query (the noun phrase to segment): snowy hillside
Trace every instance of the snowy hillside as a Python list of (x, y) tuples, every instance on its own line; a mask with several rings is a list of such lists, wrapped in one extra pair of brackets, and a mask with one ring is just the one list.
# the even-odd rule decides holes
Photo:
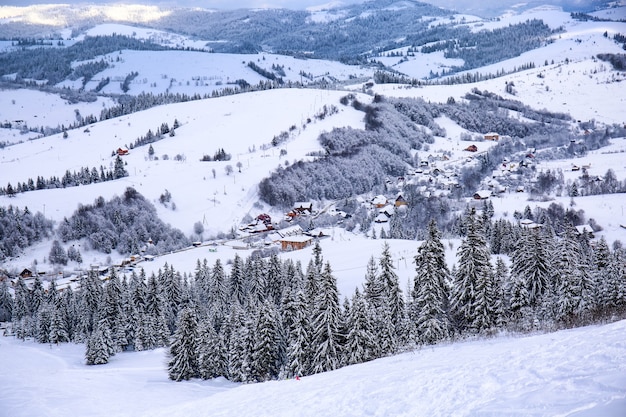
[(194, 417), (207, 416), (391, 416), (531, 416), (622, 417), (626, 408), (626, 321), (524, 337), (506, 335), (480, 341), (468, 341), (426, 348), (305, 378), (246, 385), (235, 384), (222, 379), (204, 381), (174, 382), (167, 379), (164, 350), (117, 354), (105, 365), (88, 367), (83, 363), (84, 346), (71, 344), (47, 345), (0, 337), (0, 400), (3, 415), (16, 417), (76, 415), (129, 417), (142, 416)]
[[(224, 13), (231, 40), (220, 39), (209, 24), (206, 38), (190, 35), (215, 12), (143, 6), (66, 6), (0, 7), (0, 30), (40, 31), (40, 27), (20, 26), (23, 20), (42, 26), (68, 40), (47, 47), (68, 49), (85, 37), (119, 34), (159, 44), (150, 50), (107, 49), (105, 54), (65, 63), (70, 69), (47, 88), (27, 89), (18, 73), (0, 69), (0, 241), (19, 248), (6, 257), (0, 246), (0, 321), (10, 316), (8, 298), (15, 300), (12, 326), (0, 322), (0, 328), (27, 340), (0, 336), (0, 417), (107, 416), (520, 416), (623, 417), (626, 412), (625, 272), (626, 212), (626, 73), (597, 57), (599, 53), (624, 54), (614, 35), (626, 33), (625, 22), (580, 21), (558, 8), (519, 5), (496, 20), (437, 10), (413, 1), (379, 1), (336, 8), (332, 4), (303, 11), (241, 10)], [(423, 8), (430, 13), (411, 23), (447, 33), (476, 34), (542, 19), (552, 37), (520, 56), (420, 84), (381, 84), (381, 73), (420, 80), (465, 64), (440, 48), (430, 54), (405, 45), (404, 35), (380, 40), (376, 36)], [(91, 221), (103, 241), (115, 226), (123, 229), (147, 213), (109, 209), (116, 218), (106, 223), (94, 212), (131, 189), (139, 192), (163, 222), (139, 224), (140, 234), (125, 233), (127, 251), (97, 250), (91, 235), (76, 237)], [(258, 27), (260, 43), (275, 25), (311, 27), (302, 44), (254, 49), (246, 30)], [(199, 345), (190, 350), (188, 375), (170, 363), (168, 344), (190, 340)], [(50, 237), (20, 235), (35, 212), (52, 221)], [(308, 59), (318, 51), (301, 51), (307, 40), (330, 50), (350, 50), (341, 60)], [(360, 22), (369, 51), (347, 48)], [(182, 333), (184, 312), (198, 309), (198, 328)], [(182, 231), (176, 242), (152, 240), (167, 225)], [(329, 184), (343, 192), (314, 199), (311, 187)], [(247, 84), (263, 86), (260, 90), (202, 99)], [(143, 106), (157, 95), (178, 95), (175, 104)], [(207, 52), (229, 42), (250, 54)], [(594, 13), (594, 17), (618, 20), (624, 7)], [(55, 258), (54, 247), (79, 255), (64, 263)], [(191, 16), (197, 17), (185, 35), (171, 31)], [(341, 162), (362, 153), (367, 156), (340, 170)], [(100, 348), (105, 364), (87, 366)], [(2, 51), (21, 49), (11, 41), (2, 41)], [(303, 240), (280, 246), (292, 232)], [(258, 359), (263, 342), (273, 357)], [(272, 185), (277, 190), (278, 202), (266, 198)], [(326, 343), (336, 349), (323, 364)], [(75, 171), (97, 180), (73, 180)], [(109, 331), (110, 347), (97, 346)], [(485, 127), (522, 131), (519, 136)], [(127, 111), (139, 102), (146, 111)], [(540, 176), (557, 184), (540, 185)], [(349, 188), (361, 181), (366, 190)], [(49, 290), (55, 281), (63, 292)]]

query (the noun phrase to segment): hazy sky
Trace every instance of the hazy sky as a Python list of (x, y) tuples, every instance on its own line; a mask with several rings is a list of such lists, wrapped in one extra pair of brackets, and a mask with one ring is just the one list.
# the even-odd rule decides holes
[[(152, 4), (187, 7), (197, 7), (215, 9), (256, 8), (279, 7), (293, 9), (302, 9), (310, 6), (337, 3), (345, 4), (363, 2), (367, 0), (77, 0), (0, 0), (0, 5), (12, 5), (23, 6), (35, 4), (49, 4), (53, 3), (76, 4), (86, 3), (109, 4), (119, 3), (134, 4)], [(551, 4), (568, 7), (577, 6), (584, 9), (594, 3), (603, 2), (601, 0), (475, 0), (421, 0), (421, 1), (447, 8), (470, 13), (473, 10), (502, 10), (520, 3), (532, 5)]]

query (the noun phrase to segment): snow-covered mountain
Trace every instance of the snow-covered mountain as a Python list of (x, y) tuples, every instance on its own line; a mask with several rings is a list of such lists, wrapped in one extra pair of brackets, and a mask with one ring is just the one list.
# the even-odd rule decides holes
[[(151, 7), (134, 10), (145, 17), (141, 26), (129, 24), (128, 13), (116, 23), (98, 23), (83, 31), (60, 30), (68, 47), (87, 36), (122, 34), (178, 50), (150, 51), (122, 50), (71, 64), (75, 66), (102, 60), (111, 64), (86, 82), (65, 78), (48, 91), (11, 86), (13, 74), (3, 73), (8, 83), (0, 86), (0, 179), (1, 186), (39, 178), (63, 177), (68, 172), (94, 168), (114, 169), (117, 148), (131, 148), (122, 158), (128, 177), (73, 187), (30, 191), (0, 196), (0, 204), (42, 213), (59, 225), (82, 205), (93, 204), (98, 197), (108, 200), (132, 187), (153, 204), (162, 221), (205, 243), (137, 264), (149, 275), (167, 264), (192, 275), (198, 259), (228, 263), (238, 254), (246, 256), (256, 249), (226, 237), (264, 212), (281, 221), (286, 211), (261, 201), (258, 184), (274, 172), (328, 152), (318, 138), (336, 128), (366, 129), (364, 112), (346, 103), (346, 96), (368, 106), (377, 96), (419, 98), (432, 103), (463, 102), (472, 90), (491, 92), (540, 110), (572, 115), (566, 132), (583, 135), (585, 125), (599, 132), (626, 126), (626, 73), (597, 58), (598, 53), (623, 54), (613, 36), (626, 33), (622, 7), (594, 13), (598, 20), (581, 21), (554, 7), (539, 7), (490, 19), (455, 12), (432, 18), (431, 25), (463, 26), (473, 32), (502, 28), (540, 18), (554, 33), (548, 42), (519, 56), (421, 84), (378, 84), (372, 80), (377, 70), (419, 80), (463, 64), (459, 58), (446, 58), (443, 51), (428, 53), (397, 46), (399, 38), (388, 39), (372, 59), (380, 66), (352, 65), (331, 60), (303, 59), (268, 51), (247, 54), (207, 53), (219, 40), (178, 33), (145, 21), (159, 19), (164, 9)], [(625, 408), (623, 322), (617, 323), (524, 338), (510, 335), (428, 348), (308, 378), (243, 386), (220, 379), (177, 384), (167, 381), (163, 350), (121, 354), (99, 369), (84, 368), (82, 345), (46, 346), (0, 339), (0, 401), (11, 415), (47, 415), (91, 412), (95, 401), (102, 415), (368, 415), (622, 415)], [(345, 298), (363, 285), (369, 256), (379, 257), (383, 243), (371, 235), (390, 228), (385, 224), (347, 232), (339, 219), (320, 241), (325, 259), (332, 265), (340, 295)], [(496, 218), (510, 219), (525, 206), (547, 208), (552, 202), (582, 210), (603, 228), (595, 233), (609, 242), (626, 240), (623, 194), (569, 197), (565, 192), (546, 201), (534, 201), (525, 189), (492, 199)], [(124, 80), (131, 76), (123, 101), (149, 94), (215, 95), (242, 79), (253, 85), (269, 79), (249, 65), (251, 61), (262, 69), (282, 73), (283, 82), (309, 84), (307, 88), (276, 88), (162, 105), (42, 137), (40, 133), (117, 107)], [(574, 165), (599, 178), (610, 168), (621, 182), (626, 178), (626, 138), (616, 137), (607, 146), (572, 158), (537, 159), (536, 172), (559, 171), (568, 182), (581, 176)], [(71, 276), (88, 265), (118, 264), (127, 254), (97, 252), (76, 240), (66, 245), (79, 245), (84, 260), (61, 267), (48, 263), (52, 236), (1, 262), (0, 269), (13, 276), (30, 267)], [(487, 133), (469, 130), (443, 115), (436, 120), (446, 133), (413, 154), (416, 159), (445, 155), (445, 170), (455, 171), (471, 163), (464, 140)], [(390, 251), (402, 288), (409, 288), (415, 273), (414, 257), (420, 241), (389, 238)], [(306, 19), (327, 24), (355, 18), (347, 12), (355, 8), (314, 8)], [(44, 7), (21, 10), (0, 8), (5, 23), (13, 25), (23, 17), (38, 19)], [(131, 146), (141, 137), (165, 125), (178, 127), (149, 146)], [(61, 87), (93, 93), (94, 102), (70, 101), (59, 94)], [(313, 255), (310, 247), (279, 254), (305, 265)], [(506, 73), (484, 81), (445, 84), (448, 78)], [(343, 201), (316, 201), (317, 209), (336, 216)], [(449, 266), (455, 265), (459, 239), (449, 238), (445, 250)], [(230, 160), (206, 160), (221, 150), (231, 155)], [(396, 2), (386, 9), (412, 8), (415, 2)], [(524, 113), (510, 110), (508, 117), (526, 121)], [(476, 141), (483, 151), (496, 143)], [(15, 50), (11, 41), (4, 41), (2, 50)], [(367, 202), (374, 195), (364, 194), (354, 199)], [(68, 390), (76, 394), (61, 406)], [(101, 80), (112, 80), (95, 92)], [(50, 394), (50, 385), (61, 387)]]

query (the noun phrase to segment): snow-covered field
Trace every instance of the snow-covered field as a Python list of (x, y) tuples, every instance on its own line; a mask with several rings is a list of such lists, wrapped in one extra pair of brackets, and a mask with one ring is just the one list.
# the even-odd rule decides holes
[(490, 339), (444, 344), (304, 378), (247, 385), (234, 384), (222, 379), (202, 381), (171, 382), (165, 369), (166, 353), (162, 350), (116, 354), (107, 365), (89, 366), (84, 364), (84, 345), (47, 345), (19, 341), (11, 337), (0, 337), (0, 415), (15, 417), (59, 417), (63, 416), (120, 417), (280, 416), (430, 416), (519, 416), (624, 417), (626, 409), (626, 320), (615, 323), (522, 337), (505, 335)]
[[(118, 354), (105, 366), (85, 366), (83, 345), (43, 345), (0, 336), (0, 417), (113, 416), (520, 416), (626, 416), (626, 320), (615, 323), (525, 337), (507, 334), (491, 339), (465, 341), (428, 348), (300, 379), (239, 386), (223, 379), (174, 383), (167, 378), (165, 349)], [(91, 204), (98, 197), (112, 198), (131, 186), (155, 204), (160, 217), (189, 236), (198, 220), (204, 225), (206, 238), (238, 226), (245, 217), (271, 210), (258, 202), (257, 184), (280, 165), (308, 158), (307, 153), (319, 150), (318, 134), (339, 127), (363, 128), (363, 114), (338, 102), (348, 91), (281, 89), (164, 106), (70, 131), (67, 140), (58, 135), (36, 140), (15, 130), (1, 130), (0, 140), (14, 145), (0, 149), (0, 185), (38, 177), (61, 176), (68, 170), (112, 165), (111, 151), (129, 144), (165, 122), (171, 127), (175, 118), (182, 124), (175, 135), (152, 144), (158, 159), (149, 160), (147, 147), (134, 148), (125, 159), (130, 176), (120, 180), (71, 188), (20, 193), (13, 198), (0, 197), (0, 206), (14, 205), (40, 211), (57, 222), (71, 215), (80, 204)], [(515, 83), (516, 96), (507, 96), (536, 108), (569, 113), (576, 119), (609, 124), (626, 122), (626, 75), (593, 58), (598, 52), (621, 52), (618, 45), (603, 36), (604, 31), (626, 33), (626, 23), (572, 22), (568, 14), (552, 9), (537, 9), (474, 27), (478, 30), (543, 16), (553, 28), (565, 24), (566, 31), (554, 43), (515, 59), (478, 70), (486, 73), (534, 62), (537, 68), (496, 79), (473, 84), (412, 88), (396, 85), (376, 85), (374, 91), (385, 95), (416, 97), (444, 103), (450, 96), (458, 100), (473, 88), (505, 95), (505, 81)], [(141, 72), (129, 91), (205, 93), (239, 77), (254, 83), (261, 78), (246, 66), (249, 59), (268, 69), (273, 64), (284, 65), (288, 79), (299, 80), (299, 71), (341, 79), (370, 76), (372, 71), (325, 61), (301, 60), (268, 54), (250, 56), (183, 52), (122, 52), (123, 59), (100, 76), (122, 77), (134, 70)], [(113, 103), (106, 97), (92, 103), (69, 104), (54, 95), (26, 90), (0, 90), (0, 122), (22, 120), (29, 126), (53, 126), (72, 123), (78, 111), (81, 115), (96, 114)], [(331, 265), (342, 299), (363, 284), (368, 257), (381, 254), (384, 242), (335, 228), (327, 230), (329, 237), (320, 241), (323, 256)], [(622, 195), (575, 197), (574, 204), (605, 229), (596, 236), (626, 242), (626, 201)], [(139, 263), (149, 275), (167, 263), (180, 272), (193, 273), (197, 259), (225, 261), (252, 253), (225, 243), (212, 252), (205, 246), (158, 257), (155, 261)], [(621, 181), (626, 175), (626, 138), (613, 140), (610, 146), (589, 154), (575, 163), (591, 164), (590, 175), (602, 175), (611, 167)], [(391, 256), (404, 291), (415, 274), (413, 259), (420, 241), (389, 240)], [(128, 33), (174, 45), (201, 46), (201, 42), (156, 31), (115, 25), (102, 25), (89, 33)], [(18, 271), (37, 261), (40, 269), (53, 268), (45, 263), (52, 242), (44, 241), (0, 265), (3, 270)], [(416, 57), (395, 67), (416, 78), (450, 64), (440, 53)], [(527, 193), (508, 193), (493, 200), (496, 216), (512, 218), (514, 211), (552, 202), (529, 202)], [(448, 134), (431, 145), (431, 152), (451, 151), (455, 159), (463, 155), (458, 137), (466, 131), (448, 119), (439, 119)], [(563, 169), (566, 180), (578, 175), (570, 170), (572, 159), (539, 163), (537, 169)], [(229, 162), (199, 162), (203, 154), (213, 155), (220, 147), (233, 156)], [(279, 255), (307, 264), (312, 255), (311, 248)], [(276, 135), (289, 130), (289, 139), (278, 148), (261, 149)], [(447, 260), (451, 267), (460, 241), (444, 240)], [(105, 254), (82, 251), (85, 264), (108, 262)], [(340, 112), (319, 121), (314, 117), (325, 106), (337, 106)], [(177, 208), (161, 206), (157, 199), (168, 189)], [(320, 20), (341, 18), (321, 9), (314, 18)], [(569, 206), (570, 197), (557, 197), (554, 201)], [(366, 104), (372, 98), (361, 94), (358, 99)], [(225, 165), (232, 165), (234, 172), (227, 175)], [(118, 80), (106, 88), (119, 89)], [(481, 150), (492, 143), (480, 142)], [(361, 92), (362, 83), (352, 87)]]

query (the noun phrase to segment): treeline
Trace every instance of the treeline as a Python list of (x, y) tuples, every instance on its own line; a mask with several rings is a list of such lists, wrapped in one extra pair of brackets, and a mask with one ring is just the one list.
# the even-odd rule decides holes
[[(6, 74), (16, 74), (16, 82), (20, 82), (24, 79), (46, 80), (49, 85), (56, 84), (77, 73), (72, 68), (71, 63), (93, 59), (99, 56), (126, 49), (135, 50), (149, 50), (156, 51), (170, 49), (147, 41), (120, 35), (114, 35), (89, 37), (68, 47), (58, 48), (26, 48), (19, 50), (0, 54), (0, 65)], [(101, 67), (105, 64), (84, 64), (81, 69), (75, 69), (85, 75), (93, 75), (95, 70)]]
[(85, 239), (89, 248), (110, 254), (114, 249), (120, 254), (131, 254), (138, 253), (145, 245), (148, 254), (154, 255), (179, 249), (190, 245), (189, 239), (180, 231), (171, 227), (160, 220), (153, 205), (134, 189), (129, 187), (121, 197), (117, 196), (106, 202), (101, 196), (91, 205), (80, 205), (71, 217), (63, 219), (57, 229), (57, 234), (63, 243), (75, 240)]
[(626, 252), (618, 241), (610, 248), (603, 238), (591, 246), (588, 235), (578, 235), (569, 223), (559, 235), (547, 228), (513, 227), (519, 237), (511, 249), (510, 268), (500, 257), (494, 258), (485, 231), (495, 225), (470, 210), (463, 219), (465, 233), (451, 270), (446, 262), (444, 243), (436, 223), (431, 220), (423, 242), (418, 246), (414, 258), (415, 272), (406, 293), (400, 284), (390, 247), (384, 243), (380, 257), (368, 259), (364, 285), (340, 303), (336, 280), (331, 265), (323, 259), (321, 247), (316, 245), (306, 269), (291, 260), (281, 261), (275, 254), (266, 259), (253, 256), (244, 260), (235, 254), (228, 273), (219, 259), (213, 266), (198, 260), (193, 275), (182, 275), (169, 265), (147, 278), (143, 272), (120, 277), (113, 272), (104, 285), (94, 272), (82, 277), (79, 290), (58, 292), (54, 284), (46, 291), (37, 277), (31, 289), (18, 277), (14, 299), (3, 284), (0, 288), (0, 315), (12, 317), (15, 334), (21, 338), (31, 337), (43, 343), (85, 342), (87, 364), (106, 363), (115, 352), (169, 346), (168, 371), (171, 380), (224, 377), (237, 382), (255, 382), (296, 377), (333, 370), (422, 346), (469, 337), (488, 337), (503, 330), (515, 332), (550, 331), (620, 318), (626, 313)]
[[(626, 70), (626, 54), (597, 54), (598, 59), (609, 62), (615, 70), (622, 71)], [(626, 43), (626, 37), (624, 41)]]
[(257, 73), (262, 76), (268, 79), (276, 82), (280, 84), (283, 84), (283, 79), (277, 76), (272, 71), (266, 70), (262, 68), (252, 61), (249, 61), (247, 65), (250, 68)]
[(553, 30), (541, 20), (534, 19), (489, 31), (485, 30), (473, 33), (468, 30), (467, 34), (457, 37), (455, 47), (447, 48), (443, 55), (447, 58), (463, 59), (464, 63), (457, 71), (465, 71), (499, 62), (518, 56), (527, 51), (538, 48), (545, 44), (551, 42), (549, 37), (556, 33), (562, 32), (562, 29)]
[(0, 261), (4, 261), (8, 258), (16, 256), (25, 248), (51, 236), (53, 232), (53, 222), (45, 217), (38, 211), (35, 215), (26, 207), (23, 209), (9, 205), (8, 207), (0, 206)]
[[(154, 132), (150, 128), (145, 135), (141, 136), (135, 140), (135, 142), (130, 144), (129, 148), (132, 149), (153, 143), (165, 138), (166, 136), (173, 137), (175, 136), (175, 129), (181, 126), (176, 118), (173, 123), (172, 128), (170, 128), (167, 122), (160, 123), (162, 124), (156, 128)], [(112, 152), (115, 154), (115, 151)]]
[(99, 170), (94, 167), (90, 169), (87, 167), (82, 168), (79, 172), (71, 172), (67, 170), (63, 177), (59, 179), (58, 177), (53, 176), (48, 179), (38, 176), (35, 181), (31, 178), (24, 182), (18, 182), (14, 188), (10, 183), (5, 187), (0, 187), (0, 195), (13, 196), (18, 193), (38, 190), (63, 188), (115, 180), (129, 175), (121, 159), (118, 155), (115, 160), (113, 169), (106, 169), (101, 165)]

